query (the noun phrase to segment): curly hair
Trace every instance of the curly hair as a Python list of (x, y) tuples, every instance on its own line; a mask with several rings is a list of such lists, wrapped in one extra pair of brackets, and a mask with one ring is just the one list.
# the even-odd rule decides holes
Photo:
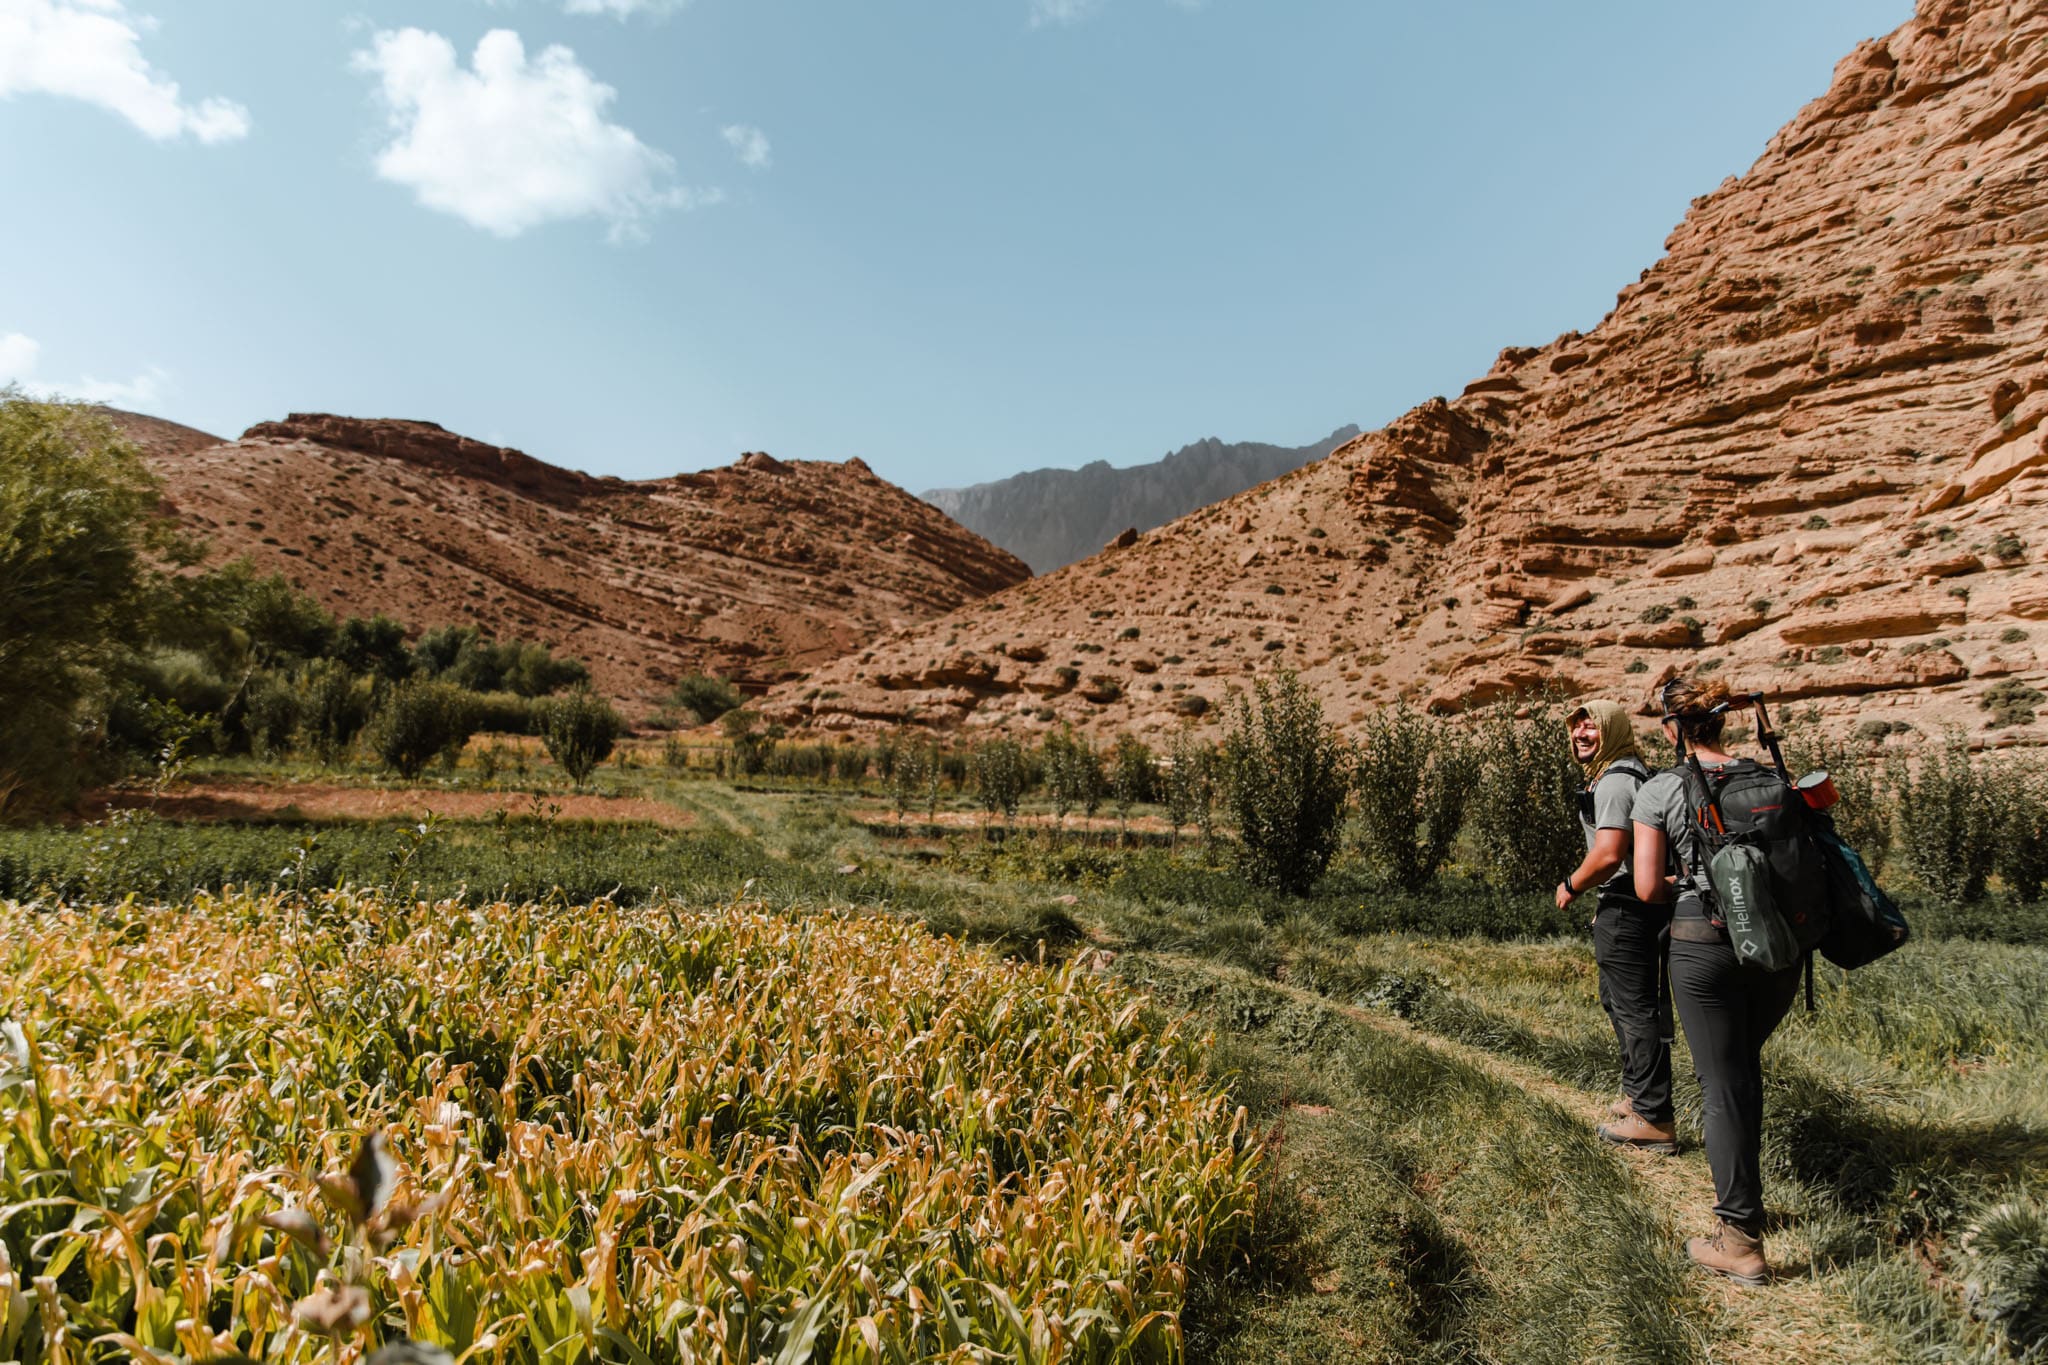
[(1724, 680), (1703, 681), (1694, 678), (1674, 677), (1657, 688), (1650, 699), (1663, 716), (1675, 718), (1685, 739), (1712, 743), (1719, 740), (1725, 721), (1725, 713), (1715, 714), (1713, 708), (1728, 700), (1733, 691)]

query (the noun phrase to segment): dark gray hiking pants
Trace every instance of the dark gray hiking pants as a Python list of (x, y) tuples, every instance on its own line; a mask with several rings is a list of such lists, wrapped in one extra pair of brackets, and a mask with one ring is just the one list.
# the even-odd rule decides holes
[(1741, 963), (1726, 942), (1698, 942), (1674, 939), (1669, 955), (1672, 990), (1703, 1094), (1705, 1141), (1716, 1192), (1716, 1215), (1752, 1233), (1761, 1233), (1764, 1214), (1760, 1160), (1764, 1100), (1760, 1050), (1796, 999), (1800, 976), (1798, 966), (1768, 974)]
[(1639, 1118), (1662, 1125), (1671, 1121), (1673, 1115), (1670, 1044), (1672, 1034), (1669, 1001), (1660, 995), (1670, 914), (1667, 908), (1646, 905), (1634, 898), (1601, 893), (1593, 926), (1600, 1001), (1610, 1020), (1620, 1049), (1622, 1088)]

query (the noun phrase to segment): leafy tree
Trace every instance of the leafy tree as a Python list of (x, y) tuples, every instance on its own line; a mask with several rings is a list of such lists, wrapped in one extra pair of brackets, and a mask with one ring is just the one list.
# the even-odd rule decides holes
[(1437, 874), (1458, 832), (1477, 767), (1476, 756), (1460, 731), (1401, 702), (1378, 711), (1368, 720), (1354, 775), (1360, 825), (1368, 858), (1391, 883), (1406, 890), (1420, 889)]
[(372, 716), (375, 684), (371, 678), (357, 676), (338, 660), (327, 659), (311, 662), (298, 671), (293, 680), (298, 699), (299, 742), (312, 751), (322, 764), (332, 765), (341, 761)]
[(0, 814), (63, 801), (75, 788), (93, 719), (87, 712), (88, 700), (103, 693), (108, 669), (127, 653), (142, 615), (151, 550), (169, 547), (167, 533), (151, 520), (159, 490), (138, 455), (103, 417), (76, 405), (34, 401), (11, 389), (0, 390)]
[(1557, 885), (1577, 864), (1583, 856), (1583, 834), (1577, 818), (1577, 793), (1583, 788), (1583, 774), (1571, 754), (1567, 727), (1554, 706), (1539, 702), (1525, 718), (1516, 716), (1517, 705), (1501, 704), (1488, 709), (1477, 728), (1478, 768), (1469, 804), (1470, 827), (1480, 860), (1492, 882), (1502, 890), (1537, 891)]
[(331, 654), (356, 674), (375, 675), (391, 681), (401, 681), (413, 675), (414, 656), (406, 646), (406, 629), (403, 624), (380, 613), (370, 618), (353, 617), (340, 621)]
[(244, 724), (253, 749), (259, 756), (270, 757), (288, 752), (300, 727), (299, 696), (288, 678), (273, 672), (264, 672), (253, 677), (245, 690)]
[(736, 686), (724, 679), (699, 673), (687, 675), (678, 682), (670, 698), (673, 705), (696, 716), (699, 724), (707, 724), (744, 705), (744, 697)]
[(1109, 783), (1117, 814), (1121, 835), (1133, 805), (1153, 799), (1156, 776), (1155, 759), (1151, 748), (1134, 736), (1120, 733), (1113, 748), (1109, 770)]
[(474, 730), (470, 697), (454, 685), (427, 679), (410, 679), (391, 687), (370, 728), (370, 743), (382, 761), (408, 780), (415, 778), (435, 757), (464, 745)]
[(2023, 901), (2037, 901), (2048, 882), (2048, 774), (2038, 757), (2009, 760), (1992, 771), (1993, 803), (1998, 819), (1993, 868), (2011, 895)]
[(412, 651), (414, 670), (425, 676), (436, 677), (477, 693), (508, 692), (527, 698), (546, 696), (589, 681), (588, 668), (578, 660), (556, 657), (545, 645), (523, 640), (499, 641), (474, 625), (441, 627), (424, 633)]
[(978, 796), (985, 811), (991, 818), (1000, 813), (1006, 822), (1014, 817), (1025, 786), (1025, 765), (1023, 753), (1018, 744), (1009, 739), (991, 739), (977, 745), (973, 753), (973, 765)]
[(935, 765), (928, 764), (925, 748), (914, 738), (906, 735), (890, 738), (888, 751), (891, 755), (886, 773), (900, 829), (907, 811), (921, 802), (927, 780), (927, 768)]
[(1935, 896), (1958, 903), (1980, 900), (1997, 854), (1997, 835), (2000, 822), (1996, 786), (1987, 771), (1972, 762), (1967, 735), (1952, 727), (1941, 744), (1910, 768), (1901, 759), (1894, 768), (1890, 782), (1897, 795), (1898, 826), (1901, 836), (1900, 856), (1919, 881)]
[(586, 687), (580, 687), (570, 693), (538, 703), (539, 730), (551, 759), (570, 775), (577, 788), (582, 786), (596, 766), (611, 754), (625, 723), (611, 705)]
[(1175, 735), (1170, 754), (1170, 765), (1164, 777), (1166, 804), (1176, 840), (1181, 827), (1193, 823), (1207, 843), (1213, 839), (1215, 809), (1218, 793), (1221, 759), (1215, 744), (1196, 737), (1190, 729), (1184, 728)]
[(1272, 683), (1257, 681), (1253, 700), (1238, 692), (1224, 747), (1230, 782), (1231, 803), (1240, 828), (1241, 861), (1248, 880), (1296, 895), (1305, 894), (1322, 875), (1336, 851), (1348, 788), (1346, 746), (1324, 718), (1320, 703), (1292, 671), (1285, 671)]

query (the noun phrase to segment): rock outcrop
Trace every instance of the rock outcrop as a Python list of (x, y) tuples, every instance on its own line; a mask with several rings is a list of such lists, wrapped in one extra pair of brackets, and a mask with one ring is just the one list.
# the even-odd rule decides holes
[(501, 636), (539, 639), (589, 663), (599, 686), (627, 703), (650, 704), (687, 671), (710, 671), (758, 689), (1029, 577), (1027, 567), (857, 462), (785, 461), (757, 451), (724, 468), (641, 482), (594, 477), (452, 433), (432, 423), (302, 414), (259, 424), (227, 444), (155, 419), (115, 414), (158, 472), (177, 515), (209, 541), (217, 559), (246, 554), (265, 569), (278, 569), (339, 614), (387, 613), (418, 627), (475, 623)]
[[(1829, 89), (1775, 136), (1752, 168), (1697, 199), (1658, 260), (1590, 333), (1503, 351), (1488, 374), (1305, 467), (1108, 551), (846, 658), (771, 696), (781, 719), (830, 729), (874, 719), (874, 703), (935, 725), (1165, 729), (1279, 665), (1298, 670), (1342, 721), (1397, 696), (1445, 713), (1546, 688), (1640, 699), (1651, 682), (1686, 669), (1810, 704), (1830, 719), (1987, 724), (1978, 702), (1991, 677), (2040, 681), (2048, 629), (2048, 349), (2048, 10), (2004, 0), (1922, 0), (1912, 21), (1844, 58)], [(1042, 652), (1028, 664), (1004, 651), (1015, 641)], [(1046, 689), (1050, 669), (1089, 685)], [(935, 670), (933, 688), (900, 686)]]

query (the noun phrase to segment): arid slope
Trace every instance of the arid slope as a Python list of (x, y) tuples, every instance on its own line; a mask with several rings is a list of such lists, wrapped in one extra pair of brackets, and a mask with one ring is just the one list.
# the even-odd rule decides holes
[(601, 688), (629, 702), (649, 703), (684, 673), (701, 669), (762, 686), (1028, 577), (1026, 567), (854, 460), (841, 464), (779, 460), (756, 452), (723, 469), (642, 482), (593, 477), (450, 433), (431, 423), (294, 415), (223, 444), (157, 419), (121, 419), (164, 480), (175, 511), (224, 558), (244, 554), (287, 575), (340, 614), (385, 612), (417, 626), (477, 623), (499, 635), (540, 639), (588, 662)]
[[(1592, 332), (1506, 351), (1456, 399), (1434, 399), (1318, 462), (1075, 565), (913, 629), (773, 694), (773, 714), (824, 728), (895, 722), (1161, 730), (1279, 664), (1301, 671), (1343, 720), (1397, 695), (1447, 711), (1548, 686), (1636, 697), (1677, 668), (1713, 671), (1849, 720), (1988, 723), (1983, 694), (2008, 679), (2038, 685), (2048, 641), (2048, 361), (2048, 12), (2027, 4), (1924, 0), (1914, 20), (1843, 59), (1829, 88), (1775, 137), (1750, 171), (1697, 199), (1655, 263)], [(2038, 723), (1997, 731), (2031, 738)]]

